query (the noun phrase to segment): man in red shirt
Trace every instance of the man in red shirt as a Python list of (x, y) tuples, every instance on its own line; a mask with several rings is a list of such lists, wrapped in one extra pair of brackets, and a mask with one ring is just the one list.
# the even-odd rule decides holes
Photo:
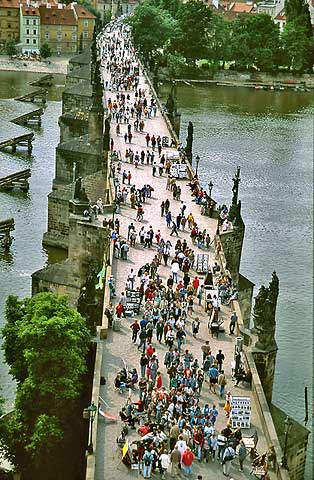
[(194, 294), (198, 293), (197, 292), (197, 290), (200, 284), (199, 278), (196, 276), (195, 276), (192, 283), (194, 291)]
[(192, 474), (192, 465), (195, 457), (194, 456), (194, 455), (189, 447), (187, 447), (187, 448), (183, 454), (182, 453), (182, 457), (181, 461), (184, 466), (185, 475), (189, 476), (190, 475)]
[(130, 325), (130, 327), (132, 331), (132, 339), (133, 343), (136, 343), (137, 339), (137, 336), (140, 329), (140, 326), (137, 319)]

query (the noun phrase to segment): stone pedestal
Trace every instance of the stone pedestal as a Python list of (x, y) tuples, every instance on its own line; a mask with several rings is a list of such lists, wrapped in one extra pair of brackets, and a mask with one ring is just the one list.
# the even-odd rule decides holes
[(263, 350), (253, 347), (252, 352), (256, 365), (260, 378), (267, 401), (270, 406), (272, 399), (274, 377), (277, 352), (278, 348), (276, 347), (269, 351)]
[(77, 200), (74, 199), (69, 201), (69, 212), (75, 215), (83, 215), (83, 213), (84, 211), (89, 209), (89, 202)]

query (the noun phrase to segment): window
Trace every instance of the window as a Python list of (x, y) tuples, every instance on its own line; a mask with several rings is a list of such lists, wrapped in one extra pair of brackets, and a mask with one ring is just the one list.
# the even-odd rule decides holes
[(29, 44), (30, 42), (30, 40), (28, 39), (26, 39), (26, 44)]
[(88, 20), (85, 19), (83, 22), (84, 27), (88, 27)]
[(30, 30), (28, 29), (26, 29), (26, 35), (29, 35)]
[(72, 45), (72, 51), (76, 52), (76, 45)]
[(37, 42), (37, 40), (35, 39), (33, 39), (33, 44), (36, 44)]
[(8, 27), (10, 29), (11, 28), (11, 24), (8, 23), (7, 25), (7, 29)]
[(45, 39), (49, 39), (49, 32), (45, 32)]
[(36, 19), (33, 20), (33, 25), (36, 25), (37, 23)]
[(60, 43), (62, 40), (62, 34), (60, 34), (58, 33), (57, 39)]
[(72, 26), (72, 32), (76, 32), (76, 26)]
[(29, 25), (29, 19), (26, 20), (26, 25)]
[(35, 29), (33, 29), (33, 35), (37, 35), (37, 30)]
[(89, 32), (85, 31), (83, 33), (83, 38), (88, 38), (88, 33)]
[(72, 41), (76, 41), (77, 40), (77, 36), (76, 33), (72, 33)]
[(8, 17), (9, 16), (11, 16), (11, 11), (9, 9), (7, 12)]

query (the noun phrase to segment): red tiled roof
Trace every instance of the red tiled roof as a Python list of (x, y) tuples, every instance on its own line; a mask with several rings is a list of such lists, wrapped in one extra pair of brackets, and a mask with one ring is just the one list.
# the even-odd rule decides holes
[(19, 0), (0, 0), (0, 8), (15, 8), (19, 9)]
[(23, 16), (40, 16), (39, 9), (31, 6), (29, 7), (27, 6), (23, 6), (22, 8), (22, 12)]
[(63, 8), (62, 9), (56, 8), (47, 8), (44, 6), (40, 6), (39, 9), (40, 11), (41, 23), (45, 25), (76, 25), (76, 20), (73, 11)]
[(86, 8), (76, 4), (77, 5), (74, 5), (75, 10), (77, 14), (78, 18), (95, 19), (96, 17)]
[(254, 6), (252, 5), (248, 5), (244, 3), (238, 2), (234, 2), (233, 6), (231, 3), (231, 6), (230, 11), (237, 13), (250, 13), (254, 8)]
[(282, 15), (278, 14), (275, 18), (276, 20), (280, 20), (285, 21), (286, 19), (285, 15)]

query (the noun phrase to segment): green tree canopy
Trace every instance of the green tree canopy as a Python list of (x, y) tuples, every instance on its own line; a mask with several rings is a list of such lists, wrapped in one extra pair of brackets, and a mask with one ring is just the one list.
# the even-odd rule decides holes
[(82, 376), (86, 369), (86, 356), (89, 346), (90, 336), (84, 320), (78, 312), (69, 306), (67, 298), (49, 293), (40, 293), (29, 299), (20, 300), (12, 296), (8, 297), (6, 305), (6, 324), (3, 331), (5, 358), (10, 367), (10, 371), (17, 382), (17, 390), (14, 413), (7, 422), (5, 440), (8, 456), (22, 471), (30, 471), (39, 472), (42, 478), (50, 478), (47, 472), (51, 469), (56, 473), (58, 456), (56, 453), (64, 448), (68, 440), (69, 428), (77, 400), (82, 390)]
[(181, 3), (176, 16), (178, 22), (179, 32), (178, 36), (172, 41), (172, 46), (186, 58), (190, 62), (195, 63), (196, 60), (207, 57), (208, 49), (208, 31), (212, 15), (211, 11), (204, 3), (199, 0), (189, 0), (185, 3)]
[(149, 2), (145, 2), (136, 7), (133, 15), (128, 20), (130, 26), (131, 24), (134, 41), (136, 45), (145, 57), (146, 56), (150, 60), (155, 52), (163, 47), (166, 41), (172, 38), (176, 33), (176, 20), (167, 12)]
[(42, 58), (46, 58), (51, 57), (52, 52), (48, 44), (47, 43), (43, 43), (40, 48), (40, 53)]
[(307, 71), (311, 73), (313, 71), (314, 55), (314, 51), (313, 28), (311, 22), (308, 3), (304, 0), (285, 0), (285, 11), (287, 20), (282, 37), (288, 65), (292, 70), (301, 71)]
[(278, 25), (275, 25), (270, 16), (266, 14), (257, 14), (253, 15), (241, 14), (234, 21), (232, 25), (231, 57), (235, 62), (237, 68), (241, 69), (250, 68), (254, 66), (261, 70), (269, 71), (276, 69), (278, 58), (278, 50), (280, 45), (279, 30)]

